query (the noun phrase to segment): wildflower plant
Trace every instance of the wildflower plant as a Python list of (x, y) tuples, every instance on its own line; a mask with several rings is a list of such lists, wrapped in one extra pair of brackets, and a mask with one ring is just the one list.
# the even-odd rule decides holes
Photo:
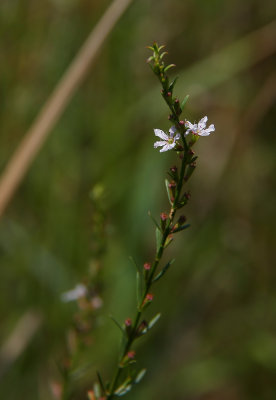
[(168, 177), (165, 181), (169, 204), (169, 210), (161, 213), (159, 222), (152, 218), (156, 226), (156, 251), (154, 259), (150, 262), (145, 262), (142, 266), (136, 265), (137, 271), (137, 309), (133, 319), (128, 317), (122, 325), (115, 321), (122, 333), (122, 349), (116, 369), (111, 382), (105, 384), (98, 373), (99, 383), (95, 384), (93, 390), (88, 391), (88, 399), (93, 400), (110, 400), (127, 394), (143, 377), (146, 372), (145, 368), (137, 372), (135, 368), (136, 354), (134, 347), (136, 341), (142, 336), (148, 333), (161, 316), (160, 312), (149, 321), (144, 318), (144, 312), (154, 300), (153, 285), (162, 278), (170, 267), (174, 259), (162, 266), (162, 257), (165, 250), (172, 241), (175, 235), (189, 227), (186, 221), (186, 217), (180, 212), (186, 205), (190, 198), (190, 192), (186, 190), (186, 186), (196, 167), (197, 157), (192, 148), (200, 136), (207, 136), (216, 129), (213, 124), (206, 128), (207, 115), (197, 123), (193, 124), (185, 119), (180, 119), (189, 95), (181, 102), (173, 93), (177, 78), (171, 81), (166, 73), (175, 65), (171, 64), (166, 66), (163, 60), (167, 53), (162, 51), (164, 47), (154, 43), (149, 49), (152, 53), (148, 60), (150, 67), (161, 83), (162, 89), (161, 93), (170, 110), (169, 119), (172, 125), (167, 133), (160, 129), (154, 129), (154, 134), (160, 139), (154, 143), (154, 148), (161, 148), (159, 152), (174, 151), (178, 164), (171, 167), (168, 172)]

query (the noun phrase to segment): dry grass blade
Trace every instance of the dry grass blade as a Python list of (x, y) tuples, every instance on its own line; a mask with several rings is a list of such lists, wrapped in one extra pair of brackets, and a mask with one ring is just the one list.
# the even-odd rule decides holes
[(103, 43), (121, 16), (133, 0), (114, 0), (94, 29), (67, 70), (44, 106), (38, 116), (18, 147), (4, 171), (0, 181), (0, 218), (14, 193), (24, 176), (33, 160), (36, 156), (53, 127), (58, 120), (77, 89), (87, 74), (92, 62), (96, 56)]

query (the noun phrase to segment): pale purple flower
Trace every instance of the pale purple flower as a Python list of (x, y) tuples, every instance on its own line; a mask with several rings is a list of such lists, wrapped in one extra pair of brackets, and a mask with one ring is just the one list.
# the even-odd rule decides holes
[(76, 300), (85, 296), (86, 296), (87, 292), (87, 288), (85, 285), (81, 284), (77, 284), (74, 289), (70, 290), (61, 294), (61, 300), (64, 302), (68, 302)]
[(211, 124), (207, 129), (206, 127), (206, 123), (208, 119), (206, 115), (205, 117), (201, 119), (198, 123), (199, 124), (192, 124), (191, 122), (187, 121), (185, 121), (185, 127), (188, 128), (186, 132), (186, 135), (190, 133), (200, 136), (208, 136), (211, 132), (215, 131), (215, 128), (213, 124)]
[(177, 142), (180, 138), (180, 134), (175, 132), (177, 131), (175, 127), (176, 126), (174, 126), (169, 129), (169, 135), (165, 133), (165, 132), (159, 129), (154, 129), (154, 134), (163, 140), (159, 141), (158, 141), (154, 143), (154, 148), (161, 147), (163, 148), (159, 152), (164, 152), (172, 149), (176, 146)]

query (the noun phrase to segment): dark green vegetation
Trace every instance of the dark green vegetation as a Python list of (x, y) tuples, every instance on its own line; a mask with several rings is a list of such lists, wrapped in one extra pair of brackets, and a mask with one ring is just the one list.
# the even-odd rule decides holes
[[(45, 144), (0, 222), (0, 309), (1, 343), (6, 342), (21, 316), (34, 309), (41, 317), (41, 326), (17, 359), (8, 367), (7, 360), (1, 359), (0, 397), (9, 400), (25, 397), (29, 400), (51, 400), (50, 383), (61, 378), (57, 365), (64, 361), (66, 336), (77, 307), (60, 301), (60, 294), (86, 278), (93, 252), (93, 208), (89, 199), (90, 188), (99, 183), (106, 189), (105, 207), (107, 214), (107, 249), (102, 262), (101, 290), (104, 306), (95, 322), (91, 344), (79, 352), (76, 363), (81, 368), (73, 374), (75, 388), (84, 388), (76, 399), (85, 399), (85, 389), (91, 387), (97, 368), (107, 377), (113, 370), (118, 350), (119, 332), (108, 316), (111, 312), (120, 322), (131, 316), (135, 301), (135, 271), (127, 256), (131, 255), (140, 263), (147, 261), (154, 252), (154, 227), (146, 212), (158, 216), (167, 204), (163, 177), (174, 155), (168, 153), (161, 154), (153, 149), (154, 137), (153, 128), (163, 128), (168, 114), (160, 95), (158, 85), (145, 61), (149, 54), (145, 47), (155, 40), (166, 45), (169, 54), (167, 60), (178, 65), (172, 73), (181, 76), (177, 88), (181, 97), (190, 94), (185, 113), (190, 122), (207, 115), (216, 128), (216, 133), (197, 142), (198, 165), (191, 186), (192, 197), (186, 212), (191, 228), (178, 237), (168, 250), (168, 258), (177, 258), (164, 281), (156, 286), (154, 302), (148, 310), (150, 316), (162, 311), (162, 317), (149, 334), (138, 343), (139, 369), (147, 367), (148, 371), (143, 381), (125, 398), (157, 400), (270, 400), (276, 397), (275, 375), (276, 371), (276, 272), (273, 263), (275, 240), (275, 189), (273, 185), (275, 169), (275, 124), (273, 120), (273, 96), (275, 55), (266, 53), (275, 31), (275, 26), (256, 36), (249, 34), (270, 23), (275, 16), (275, 6), (260, 1), (186, 0), (155, 1), (141, 0), (130, 7), (102, 49), (89, 75)], [(0, 165), (2, 169), (67, 66), (109, 2), (82, 0), (0, 0)]]

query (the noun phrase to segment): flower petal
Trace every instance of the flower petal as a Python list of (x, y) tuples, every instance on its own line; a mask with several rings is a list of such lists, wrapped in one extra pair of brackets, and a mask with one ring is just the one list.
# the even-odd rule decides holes
[(158, 141), (154, 143), (154, 148), (161, 147), (159, 146), (164, 146), (168, 143), (165, 141)]
[(215, 131), (215, 127), (214, 124), (212, 124), (205, 130), (209, 130), (210, 132)]
[(154, 131), (155, 135), (159, 137), (164, 140), (168, 140), (168, 135), (166, 133), (159, 129), (154, 129)]
[(164, 146), (160, 151), (160, 152), (164, 152), (170, 150), (170, 146), (171, 145), (168, 144), (164, 145)]
[(170, 143), (172, 144), (167, 143), (160, 151), (160, 152), (164, 152), (170, 150), (175, 147), (176, 143)]
[(172, 126), (169, 130), (170, 135), (171, 137), (175, 135), (174, 134), (177, 132), (177, 128), (174, 126)]
[(198, 126), (200, 129), (204, 129), (206, 127), (206, 123), (208, 119), (208, 117), (206, 116), (204, 117), (199, 121)]
[(191, 122), (187, 121), (185, 121), (185, 127), (191, 130), (192, 130), (194, 126)]
[(174, 138), (174, 142), (180, 139), (180, 135), (181, 134), (177, 133)]

